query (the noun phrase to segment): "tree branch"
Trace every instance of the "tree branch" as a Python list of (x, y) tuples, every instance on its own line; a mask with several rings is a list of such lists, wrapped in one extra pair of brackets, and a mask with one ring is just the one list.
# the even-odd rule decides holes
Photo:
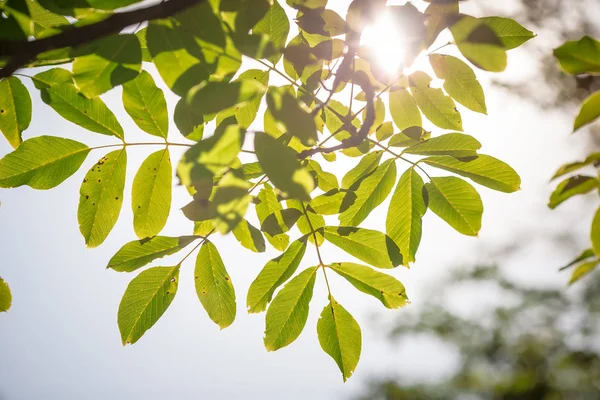
[(10, 58), (9, 62), (0, 70), (0, 78), (9, 77), (17, 70), (36, 58), (40, 54), (52, 50), (69, 47), (75, 47), (119, 32), (129, 26), (150, 20), (169, 17), (194, 5), (202, 3), (207, 0), (171, 0), (145, 8), (115, 14), (102, 21), (92, 24), (67, 30), (59, 34), (45, 38), (29, 41), (0, 40), (0, 58)]

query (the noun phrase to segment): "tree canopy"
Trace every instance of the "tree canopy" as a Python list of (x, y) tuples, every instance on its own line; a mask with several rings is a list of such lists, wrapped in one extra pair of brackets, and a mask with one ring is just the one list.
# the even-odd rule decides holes
[[(76, 173), (88, 156), (98, 160), (82, 179), (77, 217), (86, 247), (100, 247), (112, 230), (123, 206), (128, 150), (132, 145), (153, 148), (133, 178), (131, 205), (135, 235), (106, 264), (110, 270), (136, 274), (125, 291), (117, 315), (123, 345), (135, 343), (160, 319), (176, 296), (182, 264), (197, 250), (194, 275), (197, 295), (209, 318), (223, 330), (234, 322), (236, 315), (235, 271), (228, 271), (211, 236), (232, 234), (247, 252), (264, 252), (268, 245), (282, 252), (259, 271), (246, 296), (248, 313), (266, 312), (265, 348), (272, 352), (293, 343), (304, 330), (316, 281), (327, 286), (329, 302), (315, 328), (322, 348), (337, 364), (345, 381), (353, 374), (361, 354), (361, 326), (337, 300), (326, 276), (336, 273), (362, 293), (372, 296), (392, 310), (408, 304), (406, 288), (389, 272), (415, 262), (423, 229), (422, 218), (429, 209), (462, 235), (478, 236), (484, 207), (477, 187), (510, 193), (520, 190), (520, 176), (505, 162), (481, 152), (479, 140), (464, 131), (462, 112), (487, 113), (485, 95), (476, 74), (501, 72), (507, 67), (507, 53), (536, 36), (513, 19), (491, 16), (479, 18), (459, 12), (459, 0), (429, 1), (418, 5), (388, 6), (385, 0), (353, 0), (344, 16), (327, 7), (327, 0), (206, 0), (171, 0), (151, 5), (134, 0), (7, 0), (0, 2), (0, 131), (15, 150), (0, 159), (0, 188), (29, 187), (40, 190), (53, 189)], [(44, 103), (69, 123), (113, 139), (112, 144), (92, 146), (60, 136), (29, 136), (28, 127), (34, 115), (25, 79), (30, 79)], [(375, 23), (382, 12), (390, 16), (401, 33), (404, 58), (398, 68), (384, 68), (360, 38), (365, 27)], [(598, 62), (573, 56), (579, 51), (599, 52), (598, 42), (586, 38), (556, 50), (564, 70), (574, 74), (598, 72)], [(160, 236), (170, 214), (173, 185), (184, 185), (191, 199), (181, 211), (195, 226), (177, 237)], [(121, 105), (104, 103), (103, 95), (113, 89), (122, 92), (122, 106), (140, 130), (152, 136), (148, 142), (131, 142), (112, 109)], [(366, 218), (389, 197), (389, 206), (383, 231), (361, 227)], [(580, 184), (563, 186), (555, 202), (564, 201), (566, 193), (590, 191), (597, 186), (596, 178), (576, 178)], [(593, 96), (584, 103), (576, 128), (597, 118), (598, 100)], [(326, 241), (346, 252), (350, 259), (331, 259), (318, 249)], [(12, 297), (5, 282), (0, 280), (0, 311), (9, 309)], [(160, 266), (159, 258), (181, 252), (180, 263)], [(355, 166), (341, 174), (338, 158), (353, 157)], [(164, 90), (171, 90), (179, 99), (173, 110), (167, 107)], [(318, 266), (301, 262), (306, 250), (318, 254)], [(171, 160), (170, 149), (176, 146), (188, 148), (180, 160)], [(286, 81), (284, 86), (269, 84), (274, 75)], [(453, 46), (460, 56), (445, 54)], [(247, 68), (248, 59), (261, 67)], [(299, 33), (290, 38), (293, 23)]]

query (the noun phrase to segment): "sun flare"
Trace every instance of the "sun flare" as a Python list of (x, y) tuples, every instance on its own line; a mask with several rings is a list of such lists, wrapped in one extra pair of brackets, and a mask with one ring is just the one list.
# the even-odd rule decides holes
[(396, 28), (392, 17), (388, 14), (382, 14), (375, 23), (366, 27), (363, 32), (361, 40), (361, 45), (368, 46), (372, 51), (379, 65), (387, 72), (394, 72), (403, 67), (404, 57), (404, 50), (402, 47), (402, 39), (399, 32)]

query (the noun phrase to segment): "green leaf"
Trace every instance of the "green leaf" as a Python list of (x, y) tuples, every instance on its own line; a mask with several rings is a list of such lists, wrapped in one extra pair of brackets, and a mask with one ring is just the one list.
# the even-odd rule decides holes
[[(270, 185), (266, 184), (260, 191), (257, 197), (259, 202), (256, 206), (256, 212), (261, 226), (269, 216), (283, 209), (277, 198), (275, 193)], [(289, 241), (289, 236), (286, 234), (279, 234), (274, 236), (264, 233), (268, 240), (278, 251), (283, 251), (288, 247)]]
[(386, 221), (386, 233), (398, 246), (403, 257), (404, 265), (408, 266), (410, 262), (415, 262), (416, 253), (420, 243), (422, 234), (422, 219), (426, 212), (427, 208), (423, 195), (424, 183), (420, 175), (416, 172), (414, 168), (409, 168), (402, 175), (391, 199)]
[(447, 93), (459, 103), (473, 111), (485, 114), (487, 114), (484, 92), (474, 72), (468, 65), (458, 58), (447, 55), (433, 54), (428, 57), (437, 77), (444, 80), (444, 88)]
[(37, 1), (30, 0), (32, 1), (27, 1), (27, 5), (30, 13), (31, 20), (33, 23), (33, 36), (36, 38), (40, 38), (45, 37), (46, 33), (56, 30), (52, 28), (62, 27), (62, 26), (69, 25), (69, 21), (64, 16), (53, 13), (40, 6)]
[(565, 201), (574, 196), (579, 195), (586, 194), (599, 187), (600, 182), (594, 177), (580, 175), (576, 175), (562, 181), (551, 195), (548, 206), (553, 209)]
[(229, 233), (232, 230), (242, 221), (245, 214), (252, 199), (248, 192), (251, 187), (250, 183), (231, 172), (225, 175), (220, 181), (211, 200), (211, 204), (214, 208), (215, 222), (215, 226), (218, 231), (223, 234)]
[(600, 41), (594, 39), (588, 36), (585, 36), (578, 41), (569, 41), (554, 50), (554, 54), (564, 72), (571, 74), (576, 75), (587, 73), (594, 74), (600, 73)]
[(507, 193), (511, 193), (520, 190), (521, 179), (517, 173), (507, 164), (491, 156), (479, 154), (476, 159), (468, 161), (462, 161), (450, 156), (429, 157), (422, 161), (427, 164), (437, 168), (443, 169), (471, 179), (477, 183), (492, 189)]
[(267, 216), (261, 224), (261, 231), (262, 231), (272, 236), (287, 232), (295, 225), (298, 219), (302, 215), (302, 211), (294, 208), (289, 208), (284, 210), (278, 210)]
[[(275, 0), (267, 13), (252, 29), (253, 33), (268, 35), (271, 42), (277, 50), (284, 49), (290, 29), (290, 24), (284, 9), (281, 6), (277, 0)], [(268, 57), (267, 59), (275, 65), (281, 59), (281, 52), (278, 51), (278, 53)]]
[(314, 181), (309, 172), (303, 168), (297, 159), (297, 152), (285, 145), (276, 139), (262, 132), (256, 132), (254, 143), (256, 155), (263, 170), (272, 183), (289, 197), (305, 201), (310, 201), (310, 193), (314, 188)]
[(390, 269), (402, 264), (403, 260), (403, 256), (398, 247), (390, 237), (378, 231), (363, 228), (349, 227), (332, 227), (331, 226), (323, 228), (323, 234), (325, 239), (351, 255), (371, 265), (379, 268)]
[(492, 72), (500, 72), (504, 71), (507, 65), (507, 56), (504, 43), (496, 34), (493, 28), (484, 20), (461, 14), (459, 18), (450, 28), (452, 34), (458, 48), (462, 55), (479, 68)]
[(575, 120), (574, 127), (574, 131), (576, 131), (584, 126), (589, 124), (597, 120), (600, 115), (600, 91), (594, 93), (585, 99), (583, 103), (580, 111), (578, 115)]
[(50, 87), (58, 84), (67, 83), (73, 83), (71, 71), (61, 68), (53, 68), (48, 70), (41, 72), (35, 75), (31, 78), (34, 85), (37, 89), (42, 89)]
[(342, 189), (349, 189), (359, 182), (362, 179), (372, 173), (379, 165), (379, 163), (384, 152), (379, 150), (370, 153), (361, 158), (361, 159), (357, 165), (345, 174), (342, 180)]
[(84, 95), (79, 94), (75, 86), (69, 83), (59, 84), (41, 90), (42, 100), (56, 111), (60, 115), (67, 120), (76, 124), (88, 130), (102, 134), (115, 136), (121, 139), (124, 137), (123, 129), (114, 115), (100, 98), (87, 99)]
[(278, 293), (269, 307), (266, 316), (266, 327), (264, 341), (265, 346), (268, 351), (275, 351), (288, 345), (294, 341), (300, 334), (305, 326), (309, 311), (309, 304), (313, 294), (313, 290), (316, 278), (317, 267), (312, 267), (305, 270), (286, 284), (284, 288)]
[(287, 133), (299, 139), (305, 145), (311, 146), (315, 144), (317, 139), (317, 130), (314, 118), (299, 101), (286, 87), (269, 87), (267, 94), (267, 101), (268, 109), (274, 118), (285, 126)]
[(258, 229), (251, 224), (245, 219), (241, 219), (243, 220), (233, 229), (233, 233), (235, 237), (240, 243), (244, 247), (254, 252), (260, 253), (265, 251), (266, 249), (265, 241), (263, 236), (259, 229)]
[(77, 171), (87, 156), (90, 150), (86, 145), (69, 139), (50, 136), (38, 136), (25, 141), (17, 149), (0, 160), (0, 187), (7, 188), (16, 187), (27, 185), (35, 189), (46, 190), (57, 186)]
[(325, 192), (339, 188), (338, 180), (335, 174), (324, 171), (318, 162), (312, 160), (308, 160), (308, 170), (314, 172), (316, 182), (318, 187)]
[(379, 126), (376, 131), (376, 139), (381, 142), (382, 141), (386, 140), (392, 136), (394, 132), (394, 130), (392, 122), (385, 122)]
[(493, 31), (501, 42), (506, 50), (510, 50), (518, 47), (536, 36), (534, 33), (525, 28), (516, 21), (512, 19), (494, 16), (490, 17), (484, 17), (479, 19), (485, 22)]
[(481, 148), (481, 144), (473, 137), (469, 135), (458, 133), (450, 133), (435, 137), (411, 146), (404, 150), (404, 153), (430, 156), (437, 155), (448, 155), (456, 158), (477, 156), (476, 151)]
[(423, 113), (432, 123), (441, 128), (463, 131), (461, 116), (451, 98), (445, 95), (441, 89), (436, 89), (429, 86), (433, 79), (423, 72), (417, 71), (408, 77), (411, 91), (418, 106)]
[(598, 162), (600, 162), (600, 153), (592, 153), (584, 160), (566, 164), (560, 167), (556, 172), (551, 179), (552, 180), (570, 173), (575, 171), (586, 166), (591, 165), (597, 166)]
[(600, 258), (600, 207), (595, 214), (592, 222), (591, 231), (591, 238), (592, 248), (596, 256)]
[(11, 77), (0, 80), (0, 130), (13, 148), (17, 148), (22, 142), (22, 133), (29, 125), (31, 121), (32, 111), (32, 102), (28, 90), (17, 77)]
[(147, 39), (147, 33), (148, 27), (144, 27), (135, 34), (137, 37), (140, 43), (142, 59), (143, 62), (152, 62), (152, 56), (148, 48)]
[(197, 141), (202, 140), (204, 131), (204, 116), (196, 109), (187, 103), (183, 98), (178, 101), (174, 111), (174, 122), (181, 134), (190, 140)]
[(78, 48), (75, 52), (77, 56), (73, 62), (73, 79), (80, 92), (89, 98), (95, 97), (108, 91), (114, 87), (118, 86), (135, 78), (141, 70), (141, 63), (142, 59), (140, 43), (137, 37), (133, 34), (119, 34), (97, 40), (82, 48)]
[(167, 138), (168, 132), (168, 113), (167, 106), (163, 91), (157, 87), (151, 75), (146, 71), (142, 71), (136, 78), (128, 82), (123, 85), (123, 102), (125, 109), (140, 129), (152, 135), (160, 137)]
[(205, 241), (201, 248), (196, 261), (195, 274), (195, 285), (197, 294), (202, 304), (212, 321), (216, 323), (222, 329), (228, 327), (235, 320), (236, 310), (235, 293), (231, 279), (228, 274), (216, 247), (209, 241)]
[[(264, 96), (261, 94), (242, 106), (235, 108), (235, 117), (239, 126), (243, 128), (247, 128), (252, 124), (256, 117), (262, 100)], [(256, 69), (251, 69), (243, 72), (237, 80), (255, 80), (260, 83), (265, 87), (268, 87), (269, 77), (269, 71), (264, 71)]]
[(130, 282), (119, 305), (118, 316), (118, 323), (123, 345), (132, 344), (138, 341), (146, 331), (154, 325), (167, 309), (177, 293), (179, 277), (179, 265), (172, 267), (153, 267), (142, 272)]
[(9, 287), (7, 283), (1, 278), (0, 279), (0, 312), (5, 312), (9, 310), (11, 306), (12, 302), (12, 295)]
[(132, 272), (159, 258), (177, 253), (199, 237), (193, 236), (171, 237), (160, 236), (156, 236), (149, 239), (132, 241), (121, 247), (108, 263), (107, 268), (120, 272)]
[(187, 102), (199, 112), (205, 115), (215, 114), (228, 108), (235, 107), (239, 107), (263, 95), (265, 89), (264, 85), (256, 80), (240, 80), (232, 82), (204, 82), (192, 88), (187, 95)]
[(421, 114), (413, 97), (408, 90), (401, 88), (393, 88), (389, 94), (389, 105), (390, 113), (395, 125), (401, 130), (414, 126), (422, 126), (422, 121)]
[(392, 190), (396, 179), (396, 167), (394, 159), (390, 159), (381, 164), (373, 173), (360, 182), (359, 186), (353, 193), (356, 197), (353, 203), (339, 215), (340, 224), (346, 226), (358, 226), (376, 207), (382, 203)]
[(344, 278), (360, 291), (379, 299), (385, 307), (392, 309), (403, 307), (407, 304), (408, 300), (404, 286), (392, 276), (376, 271), (369, 267), (357, 264), (347, 263), (334, 263), (327, 266)]
[(428, 207), (436, 214), (456, 230), (461, 233), (470, 236), (477, 236), (481, 226), (481, 221), (483, 210), (483, 205), (480, 197), (474, 187), (463, 180), (455, 177), (433, 177), (430, 182), (425, 185), (428, 195)]
[(101, 158), (87, 173), (80, 188), (80, 197), (78, 211), (78, 219), (80, 231), (85, 240), (87, 247), (92, 248), (102, 244), (116, 223), (121, 210), (126, 174), (127, 154), (124, 148), (114, 151)]
[(573, 272), (569, 282), (569, 286), (570, 285), (576, 282), (596, 269), (596, 268), (600, 262), (600, 260), (594, 260), (594, 261), (583, 263), (577, 266)]
[(348, 311), (341, 306), (333, 297), (330, 297), (330, 303), (323, 310), (317, 324), (317, 331), (319, 342), (323, 350), (333, 358), (342, 373), (344, 381), (351, 377), (358, 363), (360, 356), (362, 344), (362, 338), (360, 326)]
[(338, 214), (344, 210), (344, 200), (350, 192), (338, 190), (333, 190), (318, 196), (311, 200), (310, 205), (313, 210), (317, 213), (323, 215), (334, 215)]
[(297, 269), (305, 253), (307, 243), (305, 237), (294, 241), (284, 253), (268, 262), (252, 283), (249, 288), (246, 302), (249, 313), (259, 313), (266, 310), (268, 304), (271, 300), (276, 289), (288, 280), (294, 273)]
[(577, 257), (566, 265), (560, 268), (560, 271), (567, 269), (576, 264), (580, 262), (588, 259), (594, 257), (596, 257), (594, 252), (592, 248), (584, 250), (578, 257)]
[(134, 218), (133, 223), (135, 233), (141, 239), (148, 237), (152, 237), (158, 234), (166, 224), (170, 212), (172, 183), (172, 169), (169, 151), (165, 148), (152, 154), (143, 162), (134, 179), (132, 191), (132, 209)]

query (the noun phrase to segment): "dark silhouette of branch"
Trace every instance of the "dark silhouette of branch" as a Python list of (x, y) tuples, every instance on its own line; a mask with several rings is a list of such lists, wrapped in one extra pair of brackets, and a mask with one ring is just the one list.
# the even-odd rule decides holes
[(151, 20), (169, 17), (194, 5), (202, 3), (207, 0), (170, 0), (145, 8), (115, 14), (100, 22), (76, 28), (69, 29), (59, 34), (37, 40), (29, 41), (0, 40), (0, 58), (11, 59), (0, 71), (0, 78), (9, 77), (17, 70), (36, 58), (40, 54), (52, 50), (83, 45), (90, 42), (119, 32), (129, 26)]

